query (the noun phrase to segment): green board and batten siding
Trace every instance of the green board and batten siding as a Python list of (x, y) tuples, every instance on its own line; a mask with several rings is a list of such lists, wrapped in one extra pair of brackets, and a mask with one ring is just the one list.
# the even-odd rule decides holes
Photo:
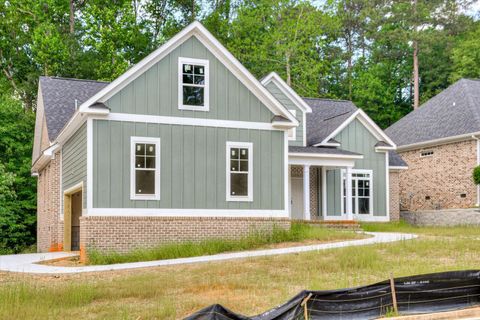
[[(386, 216), (386, 201), (387, 197), (386, 192), (386, 157), (384, 152), (375, 152), (375, 145), (378, 141), (359, 120), (355, 119), (334, 138), (341, 143), (341, 148), (343, 149), (362, 154), (364, 158), (355, 161), (355, 165), (354, 169), (368, 169), (373, 170), (373, 216)], [(338, 170), (327, 170), (327, 214), (330, 216), (339, 216), (341, 212), (341, 172)]]
[(76, 185), (81, 182), (83, 182), (84, 193), (83, 194), (83, 207), (86, 208), (87, 168), (87, 125), (85, 122), (77, 131), (64, 145), (62, 149), (62, 189), (66, 190)]
[[(98, 208), (140, 208), (211, 209), (255, 209), (280, 210), (284, 208), (284, 132), (280, 131), (255, 130), (176, 125), (93, 120), (93, 149), (94, 155), (93, 164), (93, 207)], [(148, 201), (130, 200), (130, 136), (161, 137), (160, 185), (160, 201)], [(226, 141), (245, 142), (253, 142), (253, 202), (226, 202)]]
[(303, 121), (303, 111), (297, 107), (298, 106), (289, 99), (277, 86), (275, 83), (271, 82), (266, 85), (267, 90), (288, 110), (296, 110), (295, 118), (298, 120), (299, 124), (296, 129), (296, 140), (289, 140), (289, 145), (294, 146), (304, 146), (303, 137), (304, 124)]
[[(274, 114), (260, 102), (258, 98), (232, 73), (195, 37), (191, 37), (144, 73), (137, 78), (106, 102), (112, 113), (120, 113), (198, 118), (260, 122), (266, 122), (270, 123)], [(178, 57), (205, 59), (209, 60), (209, 79), (210, 87), (209, 94), (210, 104), (208, 112), (200, 111), (178, 110)]]

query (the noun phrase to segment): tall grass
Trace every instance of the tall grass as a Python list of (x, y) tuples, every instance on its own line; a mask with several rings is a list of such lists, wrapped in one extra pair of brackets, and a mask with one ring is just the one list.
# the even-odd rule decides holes
[(154, 248), (142, 249), (135, 249), (128, 253), (108, 252), (102, 252), (92, 249), (88, 251), (89, 263), (95, 265), (158, 260), (180, 258), (216, 254), (224, 252), (238, 251), (254, 249), (264, 246), (274, 244), (290, 242), (298, 242), (307, 240), (328, 241), (357, 238), (359, 235), (351, 231), (341, 231), (329, 229), (321, 226), (303, 224), (301, 223), (292, 223), (291, 228), (287, 230), (278, 227), (274, 227), (272, 232), (252, 231), (249, 235), (239, 239), (234, 240), (220, 239), (210, 239), (199, 242), (188, 242), (167, 244), (158, 246)]

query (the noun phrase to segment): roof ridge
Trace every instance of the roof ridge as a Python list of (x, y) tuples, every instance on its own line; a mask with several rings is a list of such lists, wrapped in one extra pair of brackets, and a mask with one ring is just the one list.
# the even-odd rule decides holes
[(335, 101), (344, 102), (350, 102), (354, 103), (350, 100), (340, 99), (326, 98), (322, 98), (306, 97), (301, 97), (302, 99), (317, 100)]
[[(475, 108), (475, 103), (469, 91), (469, 89), (465, 82), (463, 80), (462, 86), (465, 96), (468, 102), (468, 107), (474, 116), (477, 123), (480, 125), (480, 116), (478, 112), (479, 111), (478, 108)], [(471, 80), (469, 79), (461, 79), (464, 80)], [(478, 81), (480, 80), (475, 80)]]
[(54, 79), (61, 80), (73, 81), (86, 82), (104, 83), (106, 84), (110, 83), (109, 81), (105, 81), (88, 79), (82, 79), (65, 77), (51, 76), (39, 76), (42, 78)]

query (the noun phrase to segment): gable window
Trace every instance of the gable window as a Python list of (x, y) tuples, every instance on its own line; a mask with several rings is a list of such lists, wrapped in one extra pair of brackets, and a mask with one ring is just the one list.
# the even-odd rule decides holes
[[(294, 127), (290, 129), (288, 131), (288, 140), (296, 140), (296, 127)], [(295, 117), (296, 117), (296, 110), (289, 110), (290, 113)]]
[(227, 160), (226, 165), (227, 169), (226, 184), (227, 189), (226, 198), (227, 201), (253, 201), (253, 174), (252, 176), (253, 166), (252, 143), (234, 142), (227, 142), (226, 149), (227, 154), (226, 157)]
[(420, 154), (420, 157), (424, 157), (433, 156), (434, 152), (431, 150), (424, 150), (426, 151), (422, 151)]
[(209, 111), (209, 61), (207, 60), (184, 58), (180, 57), (178, 65), (179, 80), (178, 93), (179, 109), (182, 110), (205, 111)]
[(136, 137), (131, 137), (131, 200), (160, 200), (160, 138)]

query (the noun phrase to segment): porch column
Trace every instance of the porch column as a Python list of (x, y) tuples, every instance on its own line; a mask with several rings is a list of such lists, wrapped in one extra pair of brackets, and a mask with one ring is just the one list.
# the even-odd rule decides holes
[(352, 167), (347, 167), (346, 170), (346, 175), (345, 180), (346, 186), (345, 184), (346, 194), (346, 206), (345, 210), (347, 218), (347, 220), (353, 220), (352, 201)]
[(310, 220), (310, 166), (308, 165), (304, 165), (303, 168), (303, 198), (304, 218), (306, 220)]

